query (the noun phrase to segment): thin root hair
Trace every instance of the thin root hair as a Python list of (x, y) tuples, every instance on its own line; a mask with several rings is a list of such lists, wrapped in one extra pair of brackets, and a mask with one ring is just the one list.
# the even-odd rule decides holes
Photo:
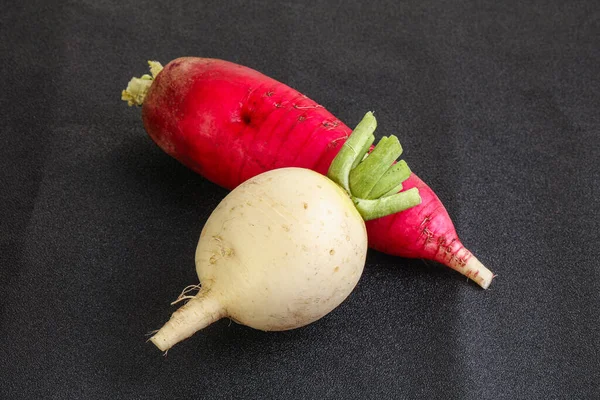
[(201, 288), (201, 283), (193, 285), (189, 285), (183, 289), (183, 290), (176, 300), (171, 303), (171, 305), (174, 305), (182, 301), (187, 300), (194, 298), (194, 295), (190, 295), (189, 293), (195, 290), (200, 292)]

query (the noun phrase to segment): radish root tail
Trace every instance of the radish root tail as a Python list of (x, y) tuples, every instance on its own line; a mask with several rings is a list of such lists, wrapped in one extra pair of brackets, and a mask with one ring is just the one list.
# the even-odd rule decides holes
[(472, 280), (484, 289), (488, 289), (491, 283), (495, 276), (491, 271), (487, 268), (473, 255), (472, 255), (464, 266), (464, 270), (459, 272), (463, 273), (466, 277)]
[[(160, 330), (149, 340), (154, 344), (162, 351), (166, 351), (177, 343), (191, 336), (197, 331), (202, 329), (227, 315), (225, 309), (218, 298), (216, 297), (214, 292), (207, 290), (201, 290), (186, 303), (176, 311)], [(184, 299), (189, 295), (183, 294)], [(189, 291), (194, 289), (189, 287)]]

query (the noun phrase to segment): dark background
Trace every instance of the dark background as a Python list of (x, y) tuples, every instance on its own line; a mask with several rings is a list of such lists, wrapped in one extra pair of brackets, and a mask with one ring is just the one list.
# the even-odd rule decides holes
[[(46, 1), (1, 2), (0, 29), (0, 399), (358, 398), (489, 399), (593, 399), (600, 390), (600, 266), (600, 2), (590, 1), (293, 1), (79, 1), (50, 3)], [(223, 320), (173, 348), (165, 358), (144, 336), (164, 323), (175, 309), (169, 304), (186, 285), (195, 283), (194, 253), (201, 227), (226, 191), (194, 174), (163, 153), (145, 134), (138, 109), (128, 107), (119, 97), (131, 76), (145, 74), (147, 58), (165, 62), (184, 55), (222, 58), (252, 67), (307, 94), (353, 127), (367, 110), (375, 110), (379, 123), (378, 135), (397, 134), (405, 147), (404, 158), (443, 200), (464, 243), (498, 276), (488, 292), (436, 263), (396, 258), (371, 251), (364, 275), (355, 291), (338, 309), (309, 327), (282, 333), (263, 333)]]

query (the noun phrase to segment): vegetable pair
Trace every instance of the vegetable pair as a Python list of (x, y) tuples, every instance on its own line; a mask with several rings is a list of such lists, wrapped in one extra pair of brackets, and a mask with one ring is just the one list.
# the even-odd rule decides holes
[[(351, 136), (349, 128), (319, 104), (291, 88), (252, 69), (223, 60), (186, 57), (171, 61), (164, 68), (158, 63), (150, 61), (151, 75), (133, 79), (121, 97), (131, 105), (141, 105), (144, 127), (151, 138), (167, 153), (214, 183), (229, 189), (246, 188), (266, 172), (290, 167), (313, 170), (323, 175), (329, 174), (332, 180), (345, 190), (365, 219), (369, 247), (393, 255), (434, 260), (455, 269), (486, 289), (494, 277), (463, 245), (444, 206), (434, 192), (401, 161), (389, 166), (398, 157), (401, 147), (394, 137), (385, 138), (373, 149), (369, 146), (374, 140), (375, 119), (369, 113)], [(233, 247), (218, 247), (218, 238), (208, 237), (213, 246), (208, 252), (214, 260), (232, 258), (237, 253)], [(231, 315), (231, 306), (217, 312), (209, 307), (213, 316)], [(311, 195), (310, 190), (299, 185), (296, 194)], [(202, 294), (209, 285), (211, 274), (202, 280)], [(413, 205), (418, 196), (422, 202), (402, 212), (394, 211)], [(263, 272), (255, 279), (267, 279)], [(297, 213), (295, 209), (282, 215)], [(319, 235), (321, 240), (327, 240), (326, 236)], [(244, 226), (243, 232), (251, 228)]]
[[(248, 326), (266, 331), (293, 329), (310, 323), (322, 317), (339, 305), (352, 291), (362, 274), (368, 246), (367, 232), (363, 220), (401, 211), (421, 202), (417, 189), (396, 193), (402, 181), (410, 174), (405, 162), (390, 165), (402, 151), (397, 138), (383, 139), (367, 157), (367, 151), (374, 140), (375, 117), (369, 112), (350, 137), (334, 161), (327, 177), (307, 169), (290, 167), (272, 170), (252, 178), (234, 189), (215, 209), (203, 228), (196, 252), (196, 267), (201, 286), (193, 285), (185, 289), (178, 300), (188, 300), (150, 340), (163, 351), (217, 320), (226, 317)], [(352, 194), (359, 190), (369, 199), (361, 199)], [(196, 296), (189, 296), (190, 291), (200, 288)], [(373, 191), (382, 192), (378, 197)]]

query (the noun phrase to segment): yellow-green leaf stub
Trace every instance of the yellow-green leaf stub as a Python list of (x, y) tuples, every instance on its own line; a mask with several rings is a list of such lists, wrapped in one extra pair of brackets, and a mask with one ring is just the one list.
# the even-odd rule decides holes
[(399, 192), (402, 188), (402, 182), (410, 176), (410, 169), (404, 160), (396, 161), (402, 153), (402, 148), (397, 137), (393, 135), (382, 139), (369, 154), (369, 149), (374, 141), (374, 134), (377, 124), (376, 120), (372, 112), (368, 112), (350, 135), (333, 161), (328, 172), (328, 177), (347, 191), (364, 220), (370, 220), (402, 211), (421, 203), (421, 199), (417, 189), (413, 188), (405, 192)]
[(122, 91), (121, 99), (127, 102), (129, 106), (142, 106), (148, 90), (152, 84), (157, 75), (162, 71), (163, 67), (159, 62), (153, 61), (148, 61), (151, 75), (145, 74), (139, 78), (135, 77), (130, 80), (126, 89)]
[(347, 191), (350, 192), (350, 187), (349, 178), (351, 170), (359, 165), (375, 138), (373, 134), (377, 125), (376, 120), (372, 112), (367, 113), (348, 138), (333, 161), (328, 172), (328, 177)]

